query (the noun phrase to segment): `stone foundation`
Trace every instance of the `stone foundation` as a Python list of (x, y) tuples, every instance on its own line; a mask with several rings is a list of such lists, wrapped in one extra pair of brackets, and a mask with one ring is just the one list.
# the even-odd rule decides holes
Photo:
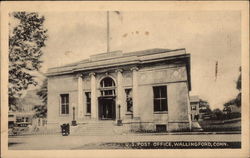
[(173, 122), (169, 123), (168, 124), (168, 131), (171, 132), (179, 132), (190, 131), (190, 129), (189, 122), (176, 122), (172, 123)]
[[(140, 119), (135, 119), (127, 121), (125, 120), (123, 121), (121, 126), (117, 126), (117, 124), (115, 121), (113, 124), (114, 128), (117, 134), (118, 133), (123, 134), (137, 132), (143, 132), (141, 133), (147, 132), (145, 133), (157, 132), (156, 126), (158, 125), (161, 126), (166, 126), (166, 132), (183, 132), (190, 131), (189, 122), (171, 122), (167, 123), (161, 122), (141, 122)], [(61, 129), (60, 125), (63, 125), (59, 123), (48, 123), (47, 125), (47, 129), (58, 131), (62, 130)], [(76, 126), (80, 126), (86, 124), (90, 124), (101, 123), (101, 121), (95, 121), (91, 120), (93, 121), (88, 121), (84, 123), (76, 122), (79, 124)]]

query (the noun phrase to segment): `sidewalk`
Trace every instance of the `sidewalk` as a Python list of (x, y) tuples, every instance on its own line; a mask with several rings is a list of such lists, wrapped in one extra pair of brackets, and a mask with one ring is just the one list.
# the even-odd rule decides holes
[(9, 142), (10, 146), (9, 147), (10, 150), (54, 150), (63, 149), (67, 150), (74, 149), (85, 149), (86, 145), (89, 148), (98, 146), (98, 144), (109, 143), (118, 143), (131, 142), (154, 141), (214, 141), (237, 142), (241, 142), (241, 134), (220, 134), (196, 135), (192, 134), (186, 135), (181, 134), (177, 135), (165, 134), (159, 135), (155, 135), (150, 134), (124, 135), (102, 136), (70, 136), (72, 135), (66, 136), (57, 135), (37, 136), (26, 136), (10, 137)]
[[(146, 132), (142, 133), (138, 132), (136, 133), (132, 133), (116, 134), (118, 135), (122, 135), (135, 136), (152, 135), (211, 135), (228, 134), (241, 134), (241, 131), (226, 131), (210, 132), (204, 132), (200, 131), (202, 132), (169, 132), (165, 133), (167, 132), (157, 133), (144, 133)], [(59, 132), (55, 133), (56, 132), (52, 133), (27, 133), (19, 136), (39, 136), (43, 135), (44, 136), (49, 135), (47, 136), (54, 135), (61, 136), (61, 133)], [(11, 135), (10, 137), (12, 137)], [(102, 137), (101, 135), (100, 137)]]
[[(223, 134), (241, 134), (241, 131), (221, 131), (217, 132), (178, 132), (162, 133), (153, 133), (152, 134), (157, 135), (209, 135), (214, 134), (212, 135)], [(150, 134), (152, 133), (146, 133), (146, 134)]]

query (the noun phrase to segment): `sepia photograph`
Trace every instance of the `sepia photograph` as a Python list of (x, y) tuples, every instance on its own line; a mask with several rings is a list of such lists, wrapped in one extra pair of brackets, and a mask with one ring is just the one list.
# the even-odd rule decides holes
[(118, 8), (113, 9), (89, 10), (83, 9), (54, 11), (49, 9), (25, 10), (11, 10), (6, 13), (7, 22), (8, 42), (6, 67), (8, 82), (6, 86), (7, 97), (5, 106), (8, 111), (6, 136), (8, 152), (16, 151), (55, 150), (79, 150), (84, 151), (107, 150), (152, 151), (156, 150), (167, 151), (172, 149), (194, 151), (198, 149), (225, 149), (229, 150), (242, 149), (242, 142), (244, 138), (242, 134), (243, 108), (248, 109), (249, 102), (242, 102), (242, 75), (244, 75), (242, 41), (242, 10), (210, 10), (204, 9), (184, 10), (129, 10)]

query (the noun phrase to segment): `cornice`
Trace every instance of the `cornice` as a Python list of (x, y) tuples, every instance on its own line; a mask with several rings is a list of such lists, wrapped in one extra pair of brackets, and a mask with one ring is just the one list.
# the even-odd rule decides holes
[(136, 65), (155, 62), (160, 62), (165, 60), (169, 60), (183, 58), (190, 58), (190, 54), (186, 54), (186, 53), (183, 49), (175, 51), (148, 55), (141, 56), (123, 57), (119, 57), (116, 59), (110, 59), (85, 63), (81, 63), (77, 64), (74, 66), (64, 67), (50, 68), (47, 74), (45, 75), (49, 76), (60, 75), (74, 73), (82, 71), (82, 72), (106, 68), (115, 67), (119, 66), (120, 67), (130, 65)]

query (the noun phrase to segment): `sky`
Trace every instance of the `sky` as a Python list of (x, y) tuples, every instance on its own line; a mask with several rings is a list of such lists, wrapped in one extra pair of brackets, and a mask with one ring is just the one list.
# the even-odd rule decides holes
[[(217, 108), (222, 108), (224, 103), (237, 95), (236, 82), (239, 75), (239, 68), (241, 64), (241, 17), (240, 12), (236, 11), (144, 11), (140, 12), (121, 12), (118, 14), (115, 12), (110, 12), (110, 51), (122, 50), (124, 52), (128, 52), (156, 48), (176, 49), (185, 48), (187, 52), (191, 54), (191, 78), (192, 90), (189, 95), (198, 95), (200, 98), (208, 101), (212, 109)], [(49, 37), (43, 50), (44, 51), (42, 72), (46, 72), (48, 68), (55, 67), (85, 59), (91, 55), (106, 52), (107, 48), (107, 25), (106, 12), (40, 12), (40, 14), (45, 16), (45, 26), (48, 30)], [(215, 64), (218, 60), (218, 75), (215, 81)]]

